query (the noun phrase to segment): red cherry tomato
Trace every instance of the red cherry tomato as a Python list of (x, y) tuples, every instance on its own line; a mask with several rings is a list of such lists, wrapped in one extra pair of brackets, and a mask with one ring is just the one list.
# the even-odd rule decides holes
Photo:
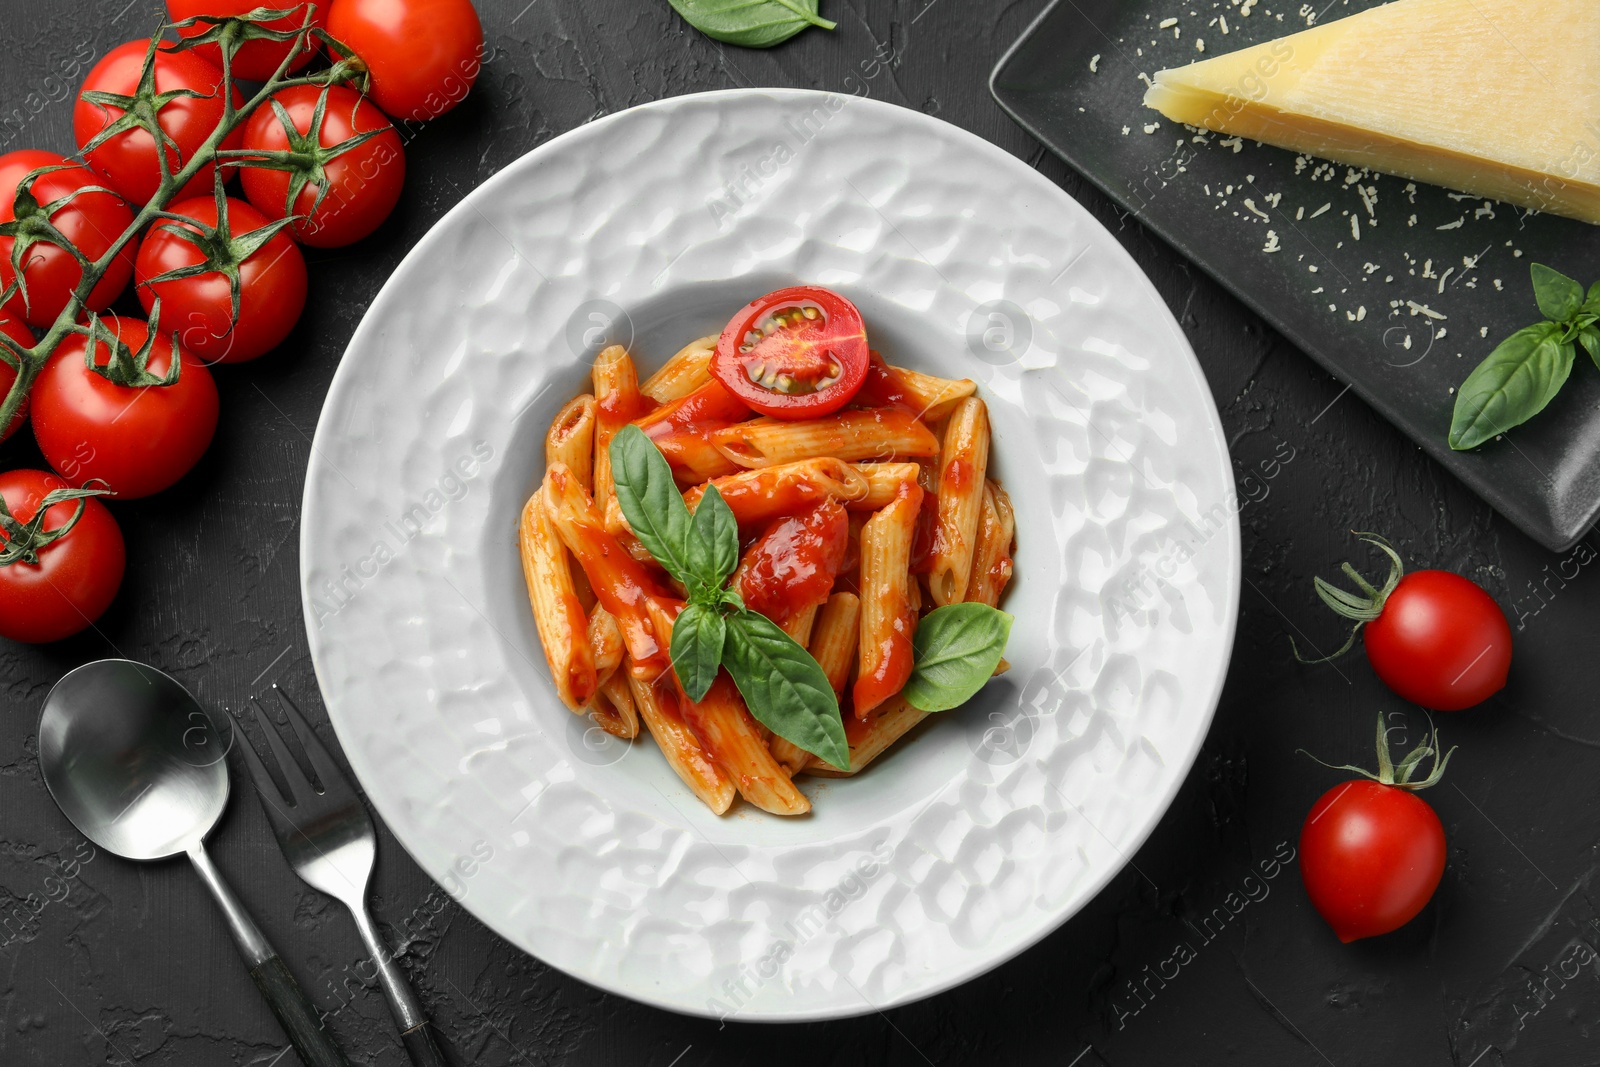
[(803, 286), (775, 291), (747, 305), (730, 322), (719, 337), (710, 372), (729, 391), (753, 409), (769, 416), (794, 419), (819, 417), (835, 411), (853, 399), (868, 374), (869, 354), (863, 321), (857, 308), (843, 296), (821, 287)]
[[(242, 44), (232, 58), (231, 73), (235, 78), (263, 82), (270, 78), (295, 46), (295, 41), (277, 42), (253, 39)], [(293, 6), (292, 0), (281, 2), (260, 2), (256, 0), (167, 0), (167, 10), (171, 20), (177, 22), (201, 15), (218, 16), (243, 15), (258, 7), (284, 9)], [(301, 3), (291, 14), (263, 23), (264, 28), (283, 31), (297, 30), (303, 25), (307, 4)], [(213, 43), (194, 46), (191, 52), (220, 69), (223, 58), (220, 46)], [(298, 50), (287, 70), (296, 71), (305, 66), (315, 51), (315, 39), (307, 39), (311, 47)], [(207, 24), (199, 23), (177, 31), (183, 37), (198, 36), (211, 28)], [(312, 26), (323, 26), (326, 3), (317, 3), (312, 14)]]
[[(78, 193), (49, 215), (49, 222), (91, 261), (97, 261), (132, 223), (134, 215), (117, 195), (103, 192), (79, 193), (83, 188), (102, 184), (89, 170), (51, 151), (23, 149), (0, 156), (0, 222), (14, 221), (17, 185), (31, 172), (44, 167), (70, 165), (72, 169), (51, 172), (38, 177), (29, 188), (40, 208)], [(48, 327), (66, 307), (83, 274), (77, 261), (64, 247), (38, 240), (27, 249), (23, 279), (28, 291), (15, 294), (5, 309), (39, 327)], [(89, 310), (102, 311), (124, 290), (132, 273), (134, 249), (131, 243), (118, 254), (88, 297)], [(15, 238), (0, 238), (0, 289), (16, 277), (11, 261)]]
[(1447, 711), (1461, 710), (1482, 702), (1505, 687), (1511, 659), (1513, 635), (1501, 607), (1480, 587), (1464, 577), (1445, 571), (1429, 570), (1407, 574), (1386, 600), (1381, 616), (1365, 626), (1364, 641), (1369, 660), (1378, 676), (1401, 697), (1428, 708)]
[[(37, 550), (37, 564), (20, 560), (0, 565), (0, 635), (18, 641), (38, 643), (60, 640), (86, 628), (103, 614), (116, 595), (125, 570), (125, 546), (118, 526), (108, 510), (97, 498), (82, 499), (82, 514), (68, 532)], [(27, 469), (0, 474), (0, 495), (13, 517), (22, 524), (33, 520), (48, 493), (70, 487), (54, 474)], [(48, 508), (42, 531), (57, 531), (71, 521), (81, 501), (65, 501)], [(6, 534), (0, 529), (0, 549), (9, 543)]]
[(848, 543), (848, 518), (843, 507), (831, 497), (805, 514), (784, 517), (773, 522), (746, 552), (733, 577), (732, 587), (738, 591), (746, 606), (780, 624), (807, 608), (826, 600), (843, 563)]
[[(187, 89), (203, 95), (174, 97), (159, 109), (159, 125), (172, 142), (168, 155), (169, 166), (175, 174), (216, 129), (224, 113), (220, 69), (189, 52), (171, 53), (157, 50), (154, 63), (154, 86), (158, 94)], [(155, 142), (146, 130), (135, 128), (119, 132), (85, 155), (90, 168), (108, 185), (135, 206), (143, 206), (159, 188), (159, 166)], [(136, 94), (149, 41), (135, 40), (112, 49), (89, 73), (82, 89), (127, 96)], [(92, 103), (80, 94), (73, 111), (74, 135), (80, 149), (125, 112), (122, 107)], [(178, 198), (197, 195), (212, 188), (212, 167), (207, 165), (178, 193)], [(224, 148), (237, 149), (243, 132), (236, 129), (223, 143)], [(243, 99), (236, 88), (233, 92), (235, 106), (242, 106)]]
[[(23, 323), (13, 318), (0, 316), (0, 331), (24, 347), (32, 347), (35, 342), (32, 334)], [(9, 425), (0, 429), (0, 441), (3, 441), (19, 428), (26, 419), (28, 400), (24, 397), (21, 405)], [(16, 378), (16, 371), (7, 363), (0, 361), (0, 403), (4, 400)]]
[(371, 76), (370, 95), (383, 111), (394, 117), (409, 120), (428, 120), (444, 113), (463, 100), (476, 79), (483, 57), (483, 34), (477, 13), (470, 0), (334, 0), (328, 15), (328, 33), (355, 51), (367, 65)]
[[(296, 241), (315, 247), (341, 247), (367, 236), (388, 217), (400, 197), (405, 175), (405, 153), (398, 133), (373, 103), (346, 87), (294, 86), (274, 94), (273, 99), (283, 107), (305, 145), (293, 146), (302, 153), (316, 151), (311, 145), (330, 150), (362, 133), (377, 130), (381, 133), (339, 154), (323, 153), (296, 197), (292, 213), (303, 217), (291, 226)], [(241, 181), (250, 202), (268, 218), (279, 219), (287, 215), (290, 172), (260, 167), (241, 168)], [(290, 137), (270, 103), (256, 111), (246, 125), (242, 148), (252, 151), (290, 151)], [(310, 136), (318, 101), (325, 92), (327, 99), (321, 126), (314, 143)]]
[[(180, 375), (172, 385), (131, 386), (116, 384), (85, 365), (86, 338), (73, 334), (59, 346), (36, 380), (31, 394), (33, 427), (41, 452), (55, 469), (72, 480), (100, 479), (122, 499), (144, 497), (171, 486), (193, 467), (208, 447), (218, 422), (218, 394), (208, 366), (180, 347)], [(137, 319), (115, 318), (104, 321), (135, 354), (149, 335), (147, 324)], [(147, 368), (150, 375), (164, 376), (170, 368), (173, 348), (170, 334), (164, 333), (153, 346)], [(96, 342), (95, 363), (103, 368), (111, 355), (104, 340)]]
[[(234, 321), (228, 277), (216, 271), (156, 283), (150, 280), (168, 271), (207, 261), (205, 252), (171, 232), (178, 227), (194, 233), (217, 225), (216, 199), (209, 196), (182, 201), (167, 210), (196, 222), (197, 227), (169, 220), (152, 226), (140, 247), (135, 270), (136, 293), (148, 313), (159, 295), (162, 332), (177, 330), (183, 348), (208, 363), (237, 363), (254, 359), (277, 346), (295, 325), (303, 309), (307, 293), (307, 273), (303, 255), (284, 231), (277, 232), (239, 265), (240, 293), (238, 320)], [(268, 219), (246, 202), (229, 197), (227, 204), (230, 232), (236, 240), (270, 223)]]
[(1367, 780), (1355, 780), (1332, 788), (1317, 801), (1308, 816), (1300, 837), (1300, 863), (1303, 880), (1312, 903), (1343, 943), (1388, 933), (1412, 920), (1432, 898), (1447, 861), (1445, 835), (1438, 816), (1426, 802), (1408, 790)]

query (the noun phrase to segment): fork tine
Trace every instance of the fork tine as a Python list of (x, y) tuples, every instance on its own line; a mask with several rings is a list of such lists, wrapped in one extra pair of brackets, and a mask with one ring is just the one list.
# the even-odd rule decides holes
[(336, 790), (346, 793), (354, 793), (353, 788), (305, 719), (297, 706), (284, 690), (274, 683), (272, 689), (284, 711), (289, 722), (299, 739), (310, 763), (321, 783), (324, 793), (330, 793)]
[(259, 701), (252, 699), (256, 719), (264, 734), (277, 762), (289, 794), (289, 801), (298, 806), (315, 793), (311, 784), (290, 753), (276, 727), (265, 713)]
[(276, 784), (272, 779), (254, 746), (242, 729), (242, 724), (236, 722), (234, 735), (241, 743), (238, 747), (256, 787), (263, 794), (264, 798), (279, 803), (286, 802)]

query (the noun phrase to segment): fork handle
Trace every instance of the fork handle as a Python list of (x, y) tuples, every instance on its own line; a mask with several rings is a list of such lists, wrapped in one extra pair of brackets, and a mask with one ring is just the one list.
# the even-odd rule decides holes
[(450, 1067), (434, 1037), (433, 1028), (429, 1022), (425, 1021), (402, 1034), (402, 1041), (415, 1067)]

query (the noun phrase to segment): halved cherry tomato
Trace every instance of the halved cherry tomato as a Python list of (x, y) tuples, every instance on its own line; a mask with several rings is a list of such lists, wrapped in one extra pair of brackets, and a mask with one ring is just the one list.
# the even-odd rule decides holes
[[(22, 559), (0, 564), (0, 636), (33, 644), (61, 640), (90, 626), (111, 604), (122, 581), (126, 559), (124, 541), (116, 521), (100, 500), (92, 498), (54, 503), (45, 514), (34, 562)], [(0, 475), (0, 497), (17, 523), (28, 525), (51, 492), (70, 488), (54, 474), (31, 470), (16, 470)], [(7, 534), (0, 529), (0, 551), (10, 546)], [(77, 522), (63, 534), (51, 538), (78, 515)]]
[[(92, 262), (97, 261), (133, 222), (133, 213), (118, 195), (107, 192), (80, 192), (87, 187), (101, 187), (101, 181), (87, 169), (52, 151), (23, 149), (0, 156), (0, 222), (15, 221), (17, 187), (28, 174), (44, 167), (63, 166), (69, 168), (40, 175), (29, 187), (38, 214), (23, 212), (36, 221), (22, 223), (30, 229), (47, 221), (44, 209), (55, 202), (61, 205), (48, 213), (48, 222)], [(48, 327), (66, 306), (82, 278), (82, 267), (69, 251), (47, 240), (32, 240), (26, 248), (23, 276), (27, 294), (19, 291), (6, 306), (8, 311), (39, 327)], [(102, 311), (124, 290), (132, 274), (135, 249), (130, 241), (116, 257), (88, 296), (88, 310)], [(17, 237), (0, 238), (0, 288), (10, 284), (15, 276), (11, 261)]]
[[(216, 129), (224, 114), (220, 69), (189, 52), (156, 51), (153, 66), (154, 94), (160, 95), (182, 90), (198, 94), (174, 96), (159, 108), (158, 123), (168, 139), (167, 164), (175, 174)], [(83, 92), (102, 92), (127, 98), (138, 95), (149, 40), (134, 40), (112, 50), (89, 72), (73, 110), (74, 135), (80, 148), (125, 114), (124, 107), (84, 99)], [(157, 150), (149, 131), (135, 127), (118, 132), (86, 154), (87, 165), (110, 187), (136, 206), (143, 206), (158, 190), (160, 178)], [(212, 188), (212, 166), (202, 167), (177, 197), (197, 195)], [(222, 142), (222, 148), (237, 149), (243, 134), (238, 127)], [(243, 106), (243, 98), (235, 87), (233, 94), (235, 107)]]
[(848, 543), (848, 516), (842, 506), (831, 497), (807, 513), (786, 517), (773, 522), (746, 552), (733, 577), (732, 588), (738, 591), (746, 607), (780, 624), (809, 607), (825, 601), (842, 566)]
[[(31, 348), (35, 342), (32, 334), (23, 323), (17, 319), (6, 316), (0, 316), (0, 331), (25, 348)], [(0, 401), (4, 400), (16, 378), (16, 372), (6, 361), (0, 360)], [(26, 419), (28, 400), (25, 396), (10, 425), (0, 429), (0, 441), (3, 441), (19, 428)]]
[(869, 359), (864, 325), (859, 310), (845, 297), (821, 287), (801, 286), (775, 291), (749, 304), (732, 319), (721, 334), (711, 366), (713, 376), (742, 401), (763, 414), (786, 419), (814, 418), (838, 410), (855, 396), (867, 374)]
[[(297, 31), (305, 21), (307, 3), (294, 5), (291, 0), (264, 2), (260, 0), (166, 0), (169, 17), (176, 22), (199, 16), (238, 16), (260, 7), (279, 9), (295, 8), (291, 14), (262, 23), (264, 28), (279, 31)], [(250, 40), (242, 44), (233, 57), (230, 71), (235, 78), (263, 82), (269, 79), (295, 46), (295, 41)], [(223, 62), (220, 45), (209, 43), (195, 46), (191, 51), (204, 60), (220, 68)], [(294, 72), (305, 66), (315, 52), (316, 38), (307, 38), (310, 47), (301, 49), (294, 57), (287, 69)], [(177, 31), (183, 37), (198, 36), (211, 28), (208, 24), (198, 23)], [(326, 2), (313, 6), (312, 25), (319, 27), (325, 23)]]

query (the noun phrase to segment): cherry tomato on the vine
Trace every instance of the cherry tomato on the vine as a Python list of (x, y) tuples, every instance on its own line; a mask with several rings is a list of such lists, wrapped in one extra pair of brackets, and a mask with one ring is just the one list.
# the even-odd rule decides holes
[[(341, 247), (367, 236), (388, 217), (400, 196), (405, 174), (405, 156), (401, 139), (386, 117), (372, 102), (346, 87), (292, 86), (273, 95), (273, 101), (282, 106), (295, 130), (293, 138), (270, 103), (257, 110), (246, 124), (242, 146), (245, 151), (274, 152), (294, 151), (301, 160), (293, 171), (259, 167), (241, 167), (241, 181), (249, 201), (268, 218), (277, 219), (292, 213), (300, 217), (291, 226), (296, 241), (315, 247)], [(375, 135), (354, 145), (351, 140), (376, 131)], [(289, 203), (290, 187), (296, 188), (292, 211)], [(325, 96), (320, 121), (316, 110)]]
[[(103, 336), (95, 342), (95, 370), (86, 366), (87, 339), (75, 333), (64, 340), (42, 370), (31, 393), (33, 429), (41, 451), (55, 469), (70, 479), (101, 479), (122, 499), (147, 496), (171, 486), (193, 467), (211, 442), (218, 420), (219, 400), (209, 367), (180, 346), (178, 379), (170, 384), (153, 384), (169, 377), (173, 352), (172, 334), (164, 329), (146, 353), (147, 363), (142, 369), (127, 359), (115, 361)], [(137, 319), (109, 318), (103, 322), (136, 358), (150, 336), (147, 324)]]
[[(32, 347), (35, 342), (32, 334), (23, 323), (16, 319), (0, 313), (0, 331), (24, 348)], [(5, 360), (0, 360), (0, 401), (4, 400), (16, 378), (16, 372)], [(9, 425), (0, 429), (0, 441), (4, 441), (20, 427), (27, 417), (27, 398), (24, 397), (21, 405)]]
[[(167, 0), (166, 6), (170, 18), (176, 22), (199, 16), (239, 16), (261, 7), (276, 9), (296, 8), (291, 14), (261, 24), (266, 28), (281, 31), (297, 31), (304, 23), (307, 4), (294, 5), (293, 0), (266, 3), (259, 0)], [(232, 58), (231, 72), (234, 77), (262, 83), (270, 78), (294, 47), (295, 41), (250, 40), (243, 43)], [(223, 59), (221, 47), (213, 42), (196, 46), (190, 51), (220, 69)], [(287, 70), (296, 72), (308, 63), (315, 51), (315, 38), (307, 38), (310, 47), (297, 51)], [(320, 0), (312, 12), (312, 25), (318, 27), (325, 23), (326, 1)], [(210, 28), (206, 23), (198, 23), (179, 30), (180, 37), (199, 36)]]
[[(1346, 564), (1346, 574), (1361, 585), (1361, 594), (1346, 592), (1317, 577), (1314, 583), (1319, 596), (1329, 608), (1364, 629), (1364, 644), (1373, 670), (1399, 696), (1433, 710), (1453, 711), (1475, 706), (1501, 690), (1506, 683), (1512, 655), (1512, 634), (1504, 612), (1489, 594), (1471, 580), (1450, 572), (1429, 569), (1405, 575), (1401, 559), (1384, 538), (1364, 533), (1360, 538), (1384, 552), (1391, 560), (1391, 571), (1383, 587), (1374, 587)], [(1335, 656), (1349, 649), (1355, 632), (1350, 640)]]
[(383, 111), (394, 117), (409, 120), (428, 120), (444, 113), (460, 102), (473, 85), (482, 63), (483, 37), (480, 21), (471, 0), (334, 0), (328, 15), (327, 32), (356, 52), (370, 70), (370, 95)]
[[(105, 93), (121, 98), (191, 92), (199, 95), (174, 95), (159, 107), (159, 125), (171, 142), (167, 157), (172, 173), (176, 173), (216, 129), (224, 113), (220, 69), (189, 52), (155, 52), (151, 85), (141, 84), (148, 40), (135, 40), (112, 49), (89, 73), (73, 109), (74, 135), (81, 149), (100, 133), (127, 117), (125, 105), (85, 98), (86, 93)], [(135, 206), (143, 206), (158, 191), (160, 176), (155, 141), (147, 130), (135, 126), (121, 129), (84, 155), (91, 170)], [(207, 164), (181, 190), (178, 197), (196, 195), (211, 188), (213, 167)], [(243, 131), (236, 129), (221, 144), (224, 149), (237, 149)], [(233, 91), (234, 106), (242, 106), (243, 100), (236, 87)]]
[[(79, 261), (64, 247), (40, 238), (39, 230), (51, 225), (91, 262), (98, 261), (133, 221), (133, 214), (120, 196), (107, 192), (80, 192), (87, 187), (103, 187), (99, 179), (87, 169), (52, 151), (25, 149), (0, 155), (0, 223), (17, 221), (17, 187), (29, 173), (45, 167), (64, 166), (69, 168), (40, 175), (29, 186), (21, 223), (28, 233), (0, 238), (0, 289), (10, 284), (16, 275), (11, 261), (18, 239), (25, 241), (23, 280), (26, 289), (15, 294), (5, 309), (38, 327), (48, 327), (68, 304), (83, 275)], [(102, 311), (124, 290), (132, 273), (134, 252), (131, 242), (119, 252), (88, 296), (88, 310)]]
[[(19, 549), (4, 528), (0, 528), (0, 636), (30, 643), (56, 642), (86, 628), (102, 615), (117, 594), (125, 569), (125, 547), (118, 524), (100, 501), (92, 497), (51, 504), (28, 558), (16, 558)], [(17, 469), (0, 475), (0, 496), (14, 521), (24, 527), (34, 519), (50, 492), (71, 490), (68, 484), (52, 473)]]
[(755, 410), (776, 418), (801, 419), (819, 417), (837, 410), (853, 399), (868, 374), (869, 352), (861, 313), (848, 299), (830, 290), (811, 285), (781, 289), (751, 302), (730, 321), (719, 337), (710, 372), (728, 391)]
[[(219, 215), (215, 196), (192, 198), (173, 205), (167, 210), (193, 223), (166, 220), (155, 224), (145, 236), (138, 253), (135, 275), (136, 293), (148, 313), (157, 297), (161, 299), (160, 327), (164, 334), (176, 330), (185, 349), (207, 363), (237, 363), (254, 359), (277, 346), (295, 325), (304, 307), (307, 293), (307, 272), (303, 255), (281, 228), (251, 252), (252, 236), (272, 222), (245, 201), (227, 197), (227, 233), (217, 226)], [(164, 281), (154, 280), (167, 272), (209, 262), (224, 269)], [(224, 271), (230, 263), (237, 268), (239, 283), (238, 317), (235, 322), (229, 277)]]

